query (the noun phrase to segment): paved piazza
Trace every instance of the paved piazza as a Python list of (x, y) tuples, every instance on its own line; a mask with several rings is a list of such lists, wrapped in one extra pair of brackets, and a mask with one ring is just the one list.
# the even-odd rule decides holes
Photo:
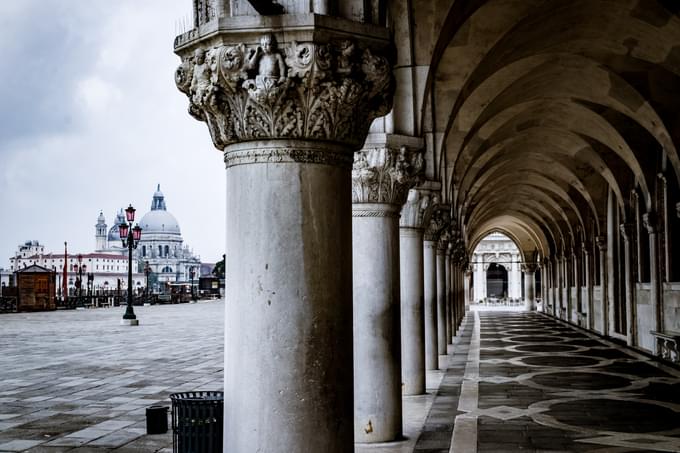
[(0, 344), (2, 351), (0, 358), (0, 451), (61, 452), (119, 451), (134, 452), (172, 451), (172, 434), (146, 436), (145, 408), (161, 402), (169, 406), (168, 394), (188, 390), (221, 390), (223, 386), (223, 302), (202, 302), (195, 304), (168, 305), (134, 308), (140, 322), (138, 327), (119, 326), (124, 308), (0, 315)]
[[(551, 452), (583, 451), (605, 453), (653, 451), (680, 452), (680, 373), (539, 314), (496, 311), (469, 312), (451, 355), (441, 358), (447, 370), (428, 373), (429, 396), (404, 398), (407, 442), (358, 447), (357, 452), (394, 453), (455, 453), (532, 451)], [(59, 452), (170, 452), (172, 445), (171, 435), (145, 435), (145, 407), (160, 403), (169, 406), (168, 395), (179, 390), (222, 390), (223, 302), (197, 303), (136, 308), (141, 324), (137, 329), (118, 325), (123, 308), (0, 315), (0, 451)]]

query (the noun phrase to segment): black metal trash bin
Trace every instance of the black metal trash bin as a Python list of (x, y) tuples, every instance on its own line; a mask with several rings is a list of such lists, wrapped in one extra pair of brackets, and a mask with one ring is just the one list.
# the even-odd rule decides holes
[(172, 410), (173, 448), (173, 453), (222, 453), (224, 400), (223, 392), (215, 391), (196, 391), (171, 394)]

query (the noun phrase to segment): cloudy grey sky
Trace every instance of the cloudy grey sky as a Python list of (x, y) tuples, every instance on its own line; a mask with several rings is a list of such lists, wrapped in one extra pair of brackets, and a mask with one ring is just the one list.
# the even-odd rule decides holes
[(138, 209), (138, 219), (149, 210), (156, 184), (160, 183), (169, 210), (178, 219), (185, 242), (206, 262), (220, 259), (224, 249), (225, 199), (224, 167), (221, 154), (212, 146), (206, 126), (186, 114), (187, 100), (174, 86), (173, 74), (179, 60), (172, 51), (177, 21), (190, 15), (192, 0), (2, 0), (0, 5), (0, 148), (0, 267), (6, 267), (18, 244), (33, 238), (45, 244), (48, 251), (62, 251), (64, 240), (69, 242), (69, 252), (87, 252), (95, 249), (94, 228), (99, 211), (103, 210), (110, 227), (115, 212), (130, 203)]

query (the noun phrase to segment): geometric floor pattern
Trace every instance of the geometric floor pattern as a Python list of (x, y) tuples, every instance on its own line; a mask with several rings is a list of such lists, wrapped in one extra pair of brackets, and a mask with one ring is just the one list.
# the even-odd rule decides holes
[[(680, 452), (680, 371), (537, 313), (482, 311), (469, 313), (449, 355), (439, 357), (446, 366), (430, 395), (405, 398), (405, 408), (414, 407), (423, 414), (407, 442), (357, 447), (357, 451), (434, 453), (575, 452), (619, 453), (646, 452)], [(172, 452), (172, 434), (145, 435), (145, 408), (155, 404), (169, 405), (168, 394), (183, 390), (222, 390), (224, 302), (216, 302), (135, 308), (141, 326), (131, 327), (118, 325), (125, 308), (1, 315), (0, 324), (0, 451), (37, 453)]]
[(650, 451), (680, 452), (680, 372), (640, 355), (537, 313), (511, 312), (473, 312), (468, 316), (475, 318), (467, 367), (456, 422), (467, 427), (454, 434), (453, 451), (494, 453), (526, 451), (555, 452), (585, 452), (616, 453)]

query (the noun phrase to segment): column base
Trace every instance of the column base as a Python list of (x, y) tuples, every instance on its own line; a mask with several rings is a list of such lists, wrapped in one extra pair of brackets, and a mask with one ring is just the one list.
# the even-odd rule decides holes
[(134, 326), (138, 326), (139, 324), (139, 320), (137, 319), (121, 319), (120, 324), (121, 325)]

